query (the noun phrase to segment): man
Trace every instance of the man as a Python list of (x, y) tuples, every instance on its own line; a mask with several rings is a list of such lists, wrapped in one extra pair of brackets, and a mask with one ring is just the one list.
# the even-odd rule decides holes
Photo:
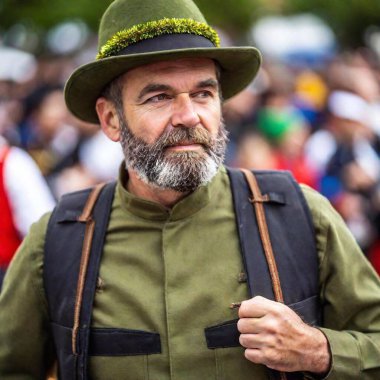
[[(306, 149), (309, 160), (316, 163), (321, 177), (321, 193), (329, 199), (345, 221), (361, 248), (367, 251), (374, 240), (376, 234), (375, 230), (376, 224), (375, 219), (377, 207), (376, 196), (376, 187), (380, 180), (380, 163), (376, 147), (377, 137), (369, 123), (370, 104), (362, 97), (354, 93), (335, 89), (328, 97), (328, 117), (326, 125), (313, 135), (307, 144)], [(321, 144), (325, 147), (324, 152), (319, 151)]]
[[(0, 133), (0, 238), (0, 291), (1, 291), (3, 279), (8, 266), (22, 239), (27, 233), (32, 223), (39, 219), (42, 215), (53, 208), (55, 203), (47, 185), (37, 166), (29, 155), (18, 147), (10, 147)], [(25, 186), (22, 182), (23, 180), (28, 182), (30, 188), (28, 192), (23, 191)]]
[[(93, 269), (88, 252), (99, 248), (96, 232), (91, 246), (90, 232), (94, 230), (94, 223), (86, 206), (79, 218), (69, 210), (54, 215), (66, 240), (56, 234), (46, 234), (46, 229), (55, 228), (48, 215), (35, 225), (17, 255), (5, 280), (5, 288), (0, 303), (0, 379), (42, 379), (58, 357), (58, 370), (61, 378), (122, 379), (267, 379), (269, 374), (286, 378), (284, 372), (302, 372), (311, 378), (352, 379), (377, 379), (380, 374), (380, 283), (341, 220), (324, 199), (308, 188), (302, 188), (313, 217), (319, 262), (319, 288), (324, 327), (311, 327), (286, 305), (260, 296), (250, 298), (244, 276), (229, 180), (226, 171), (221, 165), (225, 148), (226, 137), (221, 114), (221, 96), (228, 98), (240, 90), (255, 76), (259, 63), (259, 55), (254, 48), (218, 48), (214, 33), (191, 0), (159, 0), (143, 2), (135, 0), (116, 0), (103, 16), (100, 32), (100, 52), (98, 61), (77, 69), (66, 86), (66, 101), (73, 113), (84, 120), (99, 121), (105, 134), (123, 146), (127, 170), (123, 164), (112, 204), (98, 274)], [(70, 246), (70, 223), (86, 221), (82, 260), (79, 271), (67, 264), (73, 253), (66, 247), (53, 266), (54, 249)], [(98, 276), (94, 302), (89, 303), (87, 287), (79, 279), (75, 302), (63, 299), (72, 282), (72, 271), (82, 280)], [(226, 331), (235, 326), (237, 317), (241, 345), (223, 344)], [(88, 306), (91, 311), (91, 330), (88, 348), (80, 345), (88, 338), (88, 324), (77, 323)], [(220, 342), (214, 346), (209, 340), (211, 333)], [(244, 300), (239, 309), (228, 307)], [(60, 322), (53, 316), (58, 315), (70, 322)], [(66, 309), (75, 310), (74, 318), (66, 313)], [(281, 372), (268, 372), (267, 367)], [(95, 215), (96, 224), (102, 220)]]

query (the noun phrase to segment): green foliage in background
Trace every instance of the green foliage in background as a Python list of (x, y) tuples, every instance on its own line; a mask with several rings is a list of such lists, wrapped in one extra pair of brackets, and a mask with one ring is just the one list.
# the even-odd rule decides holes
[[(237, 40), (244, 40), (246, 33), (257, 18), (267, 15), (280, 14), (293, 14), (303, 12), (311, 12), (320, 16), (332, 27), (337, 34), (339, 41), (345, 46), (357, 46), (362, 44), (363, 33), (369, 25), (380, 25), (380, 0), (375, 0), (243, 0), (194, 0), (212, 24), (224, 28)], [(112, 1), (110, 0), (0, 0), (0, 29), (5, 30), (19, 22), (43, 31), (64, 20), (75, 18), (83, 19), (92, 29), (96, 30), (102, 13)]]
[(113, 0), (0, 0), (0, 24), (2, 28), (8, 28), (17, 22), (21, 22), (27, 25), (32, 25), (43, 29), (47, 29), (64, 20), (75, 18), (83, 19), (92, 29), (96, 30), (101, 16), (103, 12)]

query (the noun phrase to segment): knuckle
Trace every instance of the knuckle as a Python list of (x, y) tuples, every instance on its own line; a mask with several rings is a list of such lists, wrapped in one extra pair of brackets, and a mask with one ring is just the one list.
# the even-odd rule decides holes
[(246, 348), (252, 348), (253, 344), (251, 336), (248, 334), (241, 334), (239, 338), (239, 341), (242, 346)]
[(268, 349), (272, 349), (276, 347), (280, 344), (280, 340), (278, 336), (276, 334), (272, 334), (267, 337), (267, 345)]
[(242, 345), (240, 346), (247, 347), (246, 340), (246, 336), (245, 338), (244, 334), (241, 334), (239, 338), (239, 343)]
[(295, 312), (288, 306), (282, 303), (278, 303), (277, 309), (279, 314), (284, 317), (285, 316), (289, 317), (290, 316), (295, 315)]
[(250, 349), (246, 349), (244, 353), (246, 359), (248, 359), (250, 361), (255, 363), (259, 363), (260, 361), (259, 362), (258, 352), (255, 350)]
[(278, 320), (274, 318), (270, 318), (265, 325), (265, 329), (267, 333), (272, 334), (276, 334), (279, 330), (279, 328), (280, 324)]
[(237, 328), (239, 332), (244, 333), (245, 329), (245, 325), (246, 323), (245, 319), (239, 319), (237, 323)]
[(240, 318), (241, 318), (248, 315), (250, 307), (249, 306), (249, 301), (242, 301), (242, 302), (240, 306), (239, 311), (238, 313)]
[(249, 360), (251, 360), (252, 357), (251, 350), (246, 349), (244, 352), (245, 357)]
[(283, 305), (279, 303), (275, 303), (272, 308), (271, 313), (273, 316), (278, 317), (278, 318), (283, 316), (285, 311), (283, 308)]

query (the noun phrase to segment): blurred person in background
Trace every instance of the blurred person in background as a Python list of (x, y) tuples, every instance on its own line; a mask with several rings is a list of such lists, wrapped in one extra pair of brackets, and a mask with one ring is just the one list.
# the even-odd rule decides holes
[(113, 180), (118, 173), (123, 156), (122, 149), (116, 144), (107, 138), (99, 129), (98, 125), (83, 122), (75, 118), (72, 122), (81, 133), (81, 138), (76, 150), (71, 164), (61, 168), (54, 177), (54, 192), (58, 198), (65, 193), (74, 191), (89, 187), (101, 182), (107, 182)]
[[(318, 188), (317, 183), (318, 180), (316, 172), (311, 163), (306, 160), (304, 150), (305, 144), (310, 134), (310, 126), (299, 111), (293, 107), (278, 107), (268, 99), (268, 101), (263, 108), (259, 110), (256, 123), (257, 128), (273, 147), (273, 154), (277, 165), (272, 169), (281, 170), (290, 170), (293, 174), (298, 182), (306, 184), (316, 189)], [(278, 95), (272, 95), (274, 99)]]
[(253, 132), (249, 132), (241, 136), (237, 149), (236, 157), (233, 163), (234, 167), (249, 168), (253, 168), (259, 170), (272, 170), (276, 168), (278, 164), (276, 160), (274, 147), (261, 134)]
[(24, 99), (24, 117), (19, 127), (21, 134), (22, 146), (29, 152), (36, 162), (43, 174), (48, 179), (57, 172), (68, 166), (73, 162), (80, 137), (79, 130), (69, 123), (69, 114), (65, 105), (63, 95), (63, 91), (61, 86), (50, 86), (45, 85), (37, 88)]
[(120, 148), (100, 134), (97, 125), (80, 121), (69, 113), (64, 102), (62, 86), (45, 85), (34, 90), (24, 101), (24, 118), (19, 127), (23, 147), (29, 152), (38, 165), (46, 179), (54, 195), (58, 199), (63, 193), (88, 187), (102, 181), (108, 181), (116, 175), (122, 156), (122, 152)]
[(287, 92), (271, 89), (262, 94), (261, 99), (261, 107), (257, 110), (256, 120), (251, 130), (257, 132), (253, 133), (246, 132), (241, 138), (236, 159), (234, 165), (238, 167), (261, 169), (288, 170), (291, 171), (298, 182), (306, 184), (316, 189), (318, 188), (318, 178), (317, 173), (312, 164), (306, 160), (304, 150), (305, 144), (310, 134), (310, 127), (308, 123), (301, 113), (291, 103), (293, 97)]
[(227, 100), (223, 106), (223, 116), (229, 135), (229, 140), (227, 144), (227, 148), (225, 162), (228, 165), (234, 165), (238, 147), (238, 143), (241, 138), (248, 130), (254, 119), (257, 108), (258, 96), (252, 84), (250, 86), (232, 98)]
[(45, 181), (33, 159), (22, 149), (12, 145), (21, 143), (18, 129), (18, 125), (22, 117), (23, 109), (20, 99), (23, 92), (29, 87), (36, 68), (34, 58), (29, 54), (13, 49), (0, 48), (0, 183), (0, 291), (5, 273), (16, 251), (24, 236), (28, 233), (29, 227), (45, 213), (51, 210), (55, 205), (54, 199)]
[(49, 211), (54, 207), (55, 203), (46, 183), (38, 168), (30, 156), (20, 148), (16, 147), (11, 147), (1, 135), (2, 126), (0, 121), (0, 230), (0, 290), (6, 270), (23, 237), (28, 233), (29, 227), (45, 213)]
[(377, 136), (369, 122), (370, 106), (364, 98), (355, 93), (335, 89), (329, 96), (328, 103), (328, 117), (325, 125), (311, 137), (307, 144), (308, 160), (316, 165), (321, 177), (321, 192), (328, 197), (343, 217), (361, 246), (365, 251), (370, 247), (375, 238), (374, 218), (378, 211), (372, 204), (372, 196), (377, 188), (380, 178), (380, 161), (376, 146)]
[(236, 155), (242, 156), (238, 151), (238, 145), (243, 136), (249, 134), (255, 121), (257, 111), (260, 106), (260, 95), (268, 88), (270, 79), (264, 67), (260, 69), (254, 82), (250, 83), (243, 91), (230, 99), (227, 99), (223, 104), (223, 116), (229, 139), (227, 143), (227, 147), (225, 159), (225, 165), (236, 166)]
[(298, 72), (295, 79), (294, 88), (294, 93), (292, 94), (293, 104), (303, 115), (311, 127), (311, 133), (318, 129), (320, 124), (322, 115), (325, 108), (326, 100), (329, 90), (326, 82), (321, 73), (307, 68)]
[(2, 136), (6, 138), (9, 143), (13, 145), (21, 145), (20, 135), (18, 130), (18, 126), (22, 119), (23, 111), (22, 99), (33, 86), (33, 82), (37, 69), (37, 63), (33, 55), (15, 49), (7, 48), (0, 46), (0, 118), (1, 132)]

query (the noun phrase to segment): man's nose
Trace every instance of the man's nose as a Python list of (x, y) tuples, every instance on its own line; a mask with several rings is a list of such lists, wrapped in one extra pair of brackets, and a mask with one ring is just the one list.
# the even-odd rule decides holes
[(177, 95), (172, 104), (172, 113), (171, 122), (174, 127), (182, 126), (191, 128), (196, 126), (200, 121), (200, 119), (195, 107), (189, 94), (187, 93), (184, 93)]

